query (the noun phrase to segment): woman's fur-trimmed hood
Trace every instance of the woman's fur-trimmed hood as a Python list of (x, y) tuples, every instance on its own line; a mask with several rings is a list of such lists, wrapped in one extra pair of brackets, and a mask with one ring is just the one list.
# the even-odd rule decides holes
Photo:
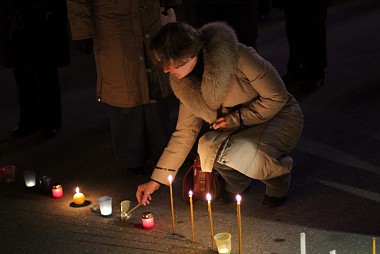
[(217, 117), (217, 109), (221, 106), (227, 95), (236, 68), (238, 55), (238, 41), (234, 30), (224, 22), (212, 22), (202, 27), (200, 30), (205, 40), (203, 49), (204, 59), (204, 70), (202, 80), (194, 75), (189, 75), (181, 79), (177, 79), (171, 74), (170, 81), (173, 90), (178, 99), (197, 116), (210, 123), (214, 122)]

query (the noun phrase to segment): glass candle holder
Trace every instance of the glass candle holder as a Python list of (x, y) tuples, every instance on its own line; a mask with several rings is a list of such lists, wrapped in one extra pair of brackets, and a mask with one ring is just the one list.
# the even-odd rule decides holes
[(24, 175), (25, 185), (28, 187), (34, 187), (36, 184), (36, 175), (35, 171), (24, 171)]
[(52, 183), (53, 179), (51, 176), (45, 176), (47, 175), (43, 176), (42, 176), (39, 181), (40, 187), (42, 192), (47, 193), (51, 192), (52, 187)]
[(63, 197), (63, 189), (61, 184), (55, 184), (54, 186), (53, 184), (52, 190), (52, 194), (54, 198), (58, 199)]
[(214, 236), (218, 251), (219, 254), (227, 254), (231, 253), (231, 234), (227, 233), (219, 233)]
[(142, 225), (144, 229), (152, 229), (154, 226), (154, 218), (151, 212), (144, 212), (142, 216)]

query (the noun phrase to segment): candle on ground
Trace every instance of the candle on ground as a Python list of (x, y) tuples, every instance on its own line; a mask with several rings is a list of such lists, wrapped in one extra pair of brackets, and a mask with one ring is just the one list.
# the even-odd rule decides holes
[(58, 184), (54, 184), (56, 185), (53, 185), (52, 190), (52, 194), (54, 198), (58, 199), (63, 197), (63, 190), (62, 185)]
[(374, 236), (372, 239), (372, 254), (376, 254), (376, 240)]
[(194, 221), (193, 208), (193, 204), (192, 197), (193, 193), (190, 189), (189, 193), (190, 205), (190, 214), (191, 222), (192, 238), (192, 242), (194, 242)]
[(301, 254), (306, 254), (306, 244), (305, 237), (305, 233), (301, 233), (300, 236), (300, 242)]
[(239, 254), (243, 253), (242, 252), (242, 242), (241, 225), (241, 211), (240, 207), (241, 201), (241, 197), (238, 193), (238, 195), (236, 195), (237, 207), (237, 214), (238, 230), (238, 238), (239, 250)]
[(214, 234), (213, 225), (212, 216), (211, 199), (211, 195), (212, 194), (208, 193), (206, 194), (206, 198), (208, 202), (208, 210), (210, 222), (210, 226), (211, 240), (211, 249), (214, 250)]
[(172, 183), (173, 179), (171, 175), (168, 176), (168, 177), (170, 192), (171, 209), (172, 219), (172, 226), (173, 234), (175, 234), (175, 220), (174, 209), (173, 198)]
[(154, 218), (151, 212), (144, 212), (142, 216), (142, 225), (144, 229), (152, 229), (154, 226)]
[(76, 188), (76, 192), (73, 197), (73, 202), (77, 205), (82, 205), (85, 201), (85, 197), (83, 193), (79, 192), (79, 188), (77, 186)]

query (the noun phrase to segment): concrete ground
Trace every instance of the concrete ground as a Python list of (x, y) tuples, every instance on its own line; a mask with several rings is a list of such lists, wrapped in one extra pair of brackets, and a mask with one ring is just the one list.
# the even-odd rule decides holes
[[(210, 227), (206, 202), (199, 201), (194, 205), (195, 229), (195, 243), (191, 242), (190, 211), (181, 198), (181, 172), (173, 185), (176, 231), (173, 235), (170, 205), (169, 188), (163, 187), (154, 195), (151, 205), (137, 209), (129, 221), (121, 222), (119, 215), (121, 200), (128, 199), (136, 206), (135, 194), (136, 186), (147, 179), (129, 176), (117, 170), (113, 161), (107, 108), (95, 102), (95, 70), (92, 56), (86, 56), (73, 49), (71, 66), (61, 69), (63, 120), (63, 127), (56, 138), (47, 140), (37, 134), (23, 139), (10, 139), (10, 130), (18, 124), (18, 107), (17, 92), (11, 72), (7, 69), (0, 69), (0, 165), (12, 164), (16, 165), (16, 182), (0, 184), (0, 253), (212, 253)], [(291, 254), (300, 253), (300, 233), (306, 233), (306, 253), (327, 253), (334, 249), (339, 254), (360, 254), (371, 253), (371, 239), (380, 236), (380, 35), (380, 3), (376, 0), (351, 1), (337, 1), (328, 10), (327, 29), (328, 66), (326, 72), (325, 86), (309, 95), (292, 90), (300, 102), (305, 116), (305, 127), (302, 138), (293, 154), (295, 163), (290, 196), (284, 205), (275, 209), (265, 210), (261, 205), (264, 194), (264, 185), (254, 181), (249, 192), (243, 195), (242, 206), (242, 253)], [(260, 53), (275, 65), (283, 76), (287, 59), (287, 42), (284, 29), (284, 20), (281, 11), (272, 9), (268, 20), (259, 24), (259, 36), (258, 45)], [(236, 215), (236, 204), (225, 205), (212, 201), (214, 233), (227, 232), (232, 233), (232, 253), (238, 253), (238, 235)], [(62, 183), (65, 193), (63, 199), (53, 199), (50, 195), (41, 193), (38, 189), (25, 187), (22, 173), (26, 170), (36, 170), (38, 177), (49, 174)], [(97, 198), (104, 195), (112, 197), (113, 213), (111, 217), (102, 217), (99, 212), (90, 210), (91, 205), (97, 205)], [(70, 206), (76, 185), (80, 187), (90, 205), (82, 207)], [(155, 218), (155, 227), (150, 231), (141, 228), (141, 216), (144, 211), (151, 211)]]

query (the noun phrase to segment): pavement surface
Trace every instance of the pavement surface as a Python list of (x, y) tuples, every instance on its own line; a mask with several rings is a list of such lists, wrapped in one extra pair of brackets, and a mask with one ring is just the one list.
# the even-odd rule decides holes
[[(206, 202), (199, 201), (194, 204), (195, 243), (191, 242), (191, 228), (189, 207), (182, 200), (181, 180), (183, 169), (173, 184), (174, 205), (176, 230), (173, 235), (169, 188), (164, 186), (154, 194), (151, 205), (137, 209), (129, 220), (123, 222), (120, 218), (120, 201), (127, 199), (132, 201), (132, 206), (136, 205), (135, 191), (138, 184), (145, 181), (147, 177), (134, 177), (117, 170), (113, 160), (107, 107), (95, 102), (95, 69), (92, 55), (86, 56), (73, 49), (71, 66), (60, 69), (62, 88), (63, 126), (57, 137), (47, 140), (38, 134), (22, 139), (10, 138), (10, 131), (18, 124), (18, 102), (17, 91), (10, 69), (0, 69), (0, 165), (12, 164), (16, 166), (16, 182), (0, 184), (0, 253), (216, 253), (211, 250), (210, 225)], [(328, 10), (327, 31), (328, 66), (326, 70), (325, 87), (308, 94), (292, 90), (300, 102), (305, 116), (305, 128), (301, 139), (293, 154), (295, 163), (290, 196), (283, 206), (269, 210), (263, 209), (264, 184), (254, 181), (248, 193), (244, 193), (241, 207), (242, 233), (242, 253), (289, 254), (300, 253), (300, 233), (305, 233), (307, 254), (328, 253), (334, 249), (339, 254), (360, 254), (371, 253), (371, 243), (373, 236), (377, 238), (378, 253), (380, 249), (380, 64), (380, 2), (376, 0), (336, 1)], [(288, 55), (283, 15), (280, 10), (272, 9), (268, 20), (260, 23), (258, 45), (260, 53), (284, 75)], [(232, 253), (238, 253), (238, 236), (236, 204), (223, 205), (212, 201), (213, 233), (226, 232), (232, 233)], [(64, 190), (63, 198), (55, 199), (36, 188), (25, 188), (23, 173), (27, 170), (35, 170), (38, 177), (49, 175), (60, 181)], [(89, 208), (98, 205), (97, 198), (101, 196), (112, 196), (113, 214), (108, 218)], [(155, 219), (155, 228), (145, 231), (141, 226), (141, 214), (146, 211), (151, 211)], [(77, 185), (85, 195), (89, 206), (73, 207), (71, 203)]]

